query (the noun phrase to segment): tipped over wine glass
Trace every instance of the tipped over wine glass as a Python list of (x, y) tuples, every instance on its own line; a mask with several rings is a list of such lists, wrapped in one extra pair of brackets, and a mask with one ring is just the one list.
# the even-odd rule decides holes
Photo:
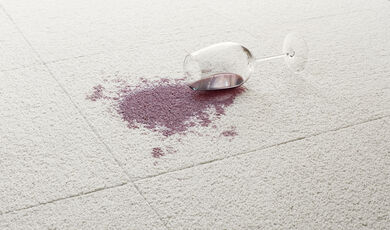
[(231, 42), (218, 43), (196, 51), (186, 56), (183, 65), (184, 72), (188, 86), (194, 90), (218, 90), (238, 87), (245, 83), (253, 73), (255, 63), (263, 62), (275, 59), (284, 59), (286, 64), (290, 70), (296, 73), (303, 71), (307, 62), (308, 56), (308, 51), (306, 43), (302, 37), (295, 33), (289, 33), (284, 40), (282, 52), (274, 56), (256, 59), (253, 55), (247, 48), (240, 44)]

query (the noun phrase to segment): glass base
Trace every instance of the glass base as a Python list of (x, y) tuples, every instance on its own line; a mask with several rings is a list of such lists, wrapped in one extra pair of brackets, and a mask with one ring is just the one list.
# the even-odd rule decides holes
[(284, 41), (283, 48), (283, 53), (287, 54), (284, 58), (287, 65), (293, 72), (300, 72), (304, 70), (308, 59), (308, 50), (306, 42), (302, 37), (295, 33), (289, 33), (286, 37)]

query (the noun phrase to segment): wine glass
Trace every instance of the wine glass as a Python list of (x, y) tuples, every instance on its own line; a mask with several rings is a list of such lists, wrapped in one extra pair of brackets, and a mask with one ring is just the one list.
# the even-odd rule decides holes
[(286, 64), (290, 70), (296, 73), (303, 71), (307, 62), (308, 54), (307, 46), (305, 40), (300, 36), (295, 33), (289, 33), (285, 38), (281, 54), (263, 58), (255, 59), (253, 55), (247, 48), (240, 44), (231, 42), (218, 43), (194, 52), (186, 56), (184, 62), (183, 67), (186, 80), (189, 87), (194, 90), (216, 90), (234, 88), (240, 86), (247, 81), (253, 72), (255, 63), (257, 63), (280, 58), (284, 58)]

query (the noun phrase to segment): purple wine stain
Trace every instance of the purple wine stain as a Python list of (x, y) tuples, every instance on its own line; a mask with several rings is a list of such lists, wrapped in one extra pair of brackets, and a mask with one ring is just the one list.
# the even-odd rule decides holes
[(212, 115), (209, 110), (215, 110), (216, 119), (225, 114), (225, 108), (233, 104), (235, 98), (240, 94), (246, 90), (242, 87), (233, 89), (201, 92), (193, 91), (186, 85), (182, 83), (169, 83), (166, 79), (162, 79), (157, 84), (152, 87), (131, 91), (119, 101), (118, 113), (122, 116), (123, 120), (127, 122), (130, 127), (134, 128), (141, 124), (146, 128), (158, 132), (167, 137), (179, 133), (183, 133), (193, 126), (199, 125), (207, 127), (212, 121)]
[[(184, 83), (183, 79), (169, 80), (164, 78), (156, 81), (150, 81), (142, 79), (140, 85), (130, 85), (125, 80), (119, 79), (111, 80), (117, 90), (113, 91), (106, 90), (101, 84), (94, 87), (92, 93), (85, 98), (94, 102), (100, 99), (104, 99), (112, 104), (117, 112), (125, 122), (127, 122), (129, 128), (138, 128), (142, 126), (154, 132), (158, 132), (166, 137), (176, 134), (186, 134), (189, 128), (196, 126), (208, 127), (215, 119), (219, 119), (223, 115), (225, 115), (225, 109), (229, 106), (233, 104), (236, 97), (246, 91), (244, 87), (221, 90), (209, 91), (196, 91), (192, 90)], [(154, 147), (151, 153), (152, 157), (159, 158), (175, 151), (169, 148), (165, 151), (159, 147)], [(220, 136), (229, 137), (235, 137), (237, 133), (234, 128), (222, 132)], [(211, 128), (217, 128), (215, 124)]]

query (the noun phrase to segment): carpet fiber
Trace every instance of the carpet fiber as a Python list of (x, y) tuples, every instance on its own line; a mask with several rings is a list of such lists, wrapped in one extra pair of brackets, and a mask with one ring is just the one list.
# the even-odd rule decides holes
[[(56, 1), (0, 0), (0, 229), (308, 229), (390, 229), (390, 16), (390, 2), (357, 0), (329, 1), (289, 0), (239, 1), (146, 1), (142, 0), (94, 1), (84, 0)], [(284, 36), (293, 31), (305, 37), (309, 48), (309, 59), (306, 70), (300, 74), (291, 73), (281, 59), (256, 64), (254, 73), (240, 90), (204, 95), (196, 94), (181, 83), (183, 59), (189, 53), (215, 43), (228, 41), (241, 43), (258, 58), (281, 54)]]

